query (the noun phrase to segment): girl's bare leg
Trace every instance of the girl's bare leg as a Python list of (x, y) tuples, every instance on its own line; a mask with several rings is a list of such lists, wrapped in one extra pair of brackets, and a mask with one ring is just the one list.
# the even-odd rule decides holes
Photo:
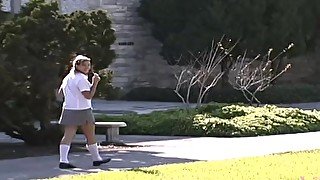
[[(61, 166), (61, 163), (65, 163), (69, 164), (68, 158), (68, 154), (70, 149), (70, 145), (75, 135), (77, 130), (77, 126), (71, 125), (66, 125), (64, 128), (64, 135), (60, 143), (59, 151), (60, 153), (60, 166)], [(66, 167), (65, 168), (73, 168), (70, 166)], [(60, 167), (60, 168), (64, 168), (62, 167)]]
[(93, 164), (93, 166), (98, 166), (104, 163), (106, 163), (110, 161), (111, 160), (110, 158), (102, 159), (99, 153), (98, 148), (95, 137), (95, 127), (94, 123), (87, 123), (81, 126), (82, 130), (86, 137), (87, 141), (87, 147), (92, 156)]
[(96, 143), (95, 134), (95, 125), (92, 123), (87, 123), (83, 125), (82, 124), (81, 128), (87, 140), (87, 144), (89, 145), (94, 144)]

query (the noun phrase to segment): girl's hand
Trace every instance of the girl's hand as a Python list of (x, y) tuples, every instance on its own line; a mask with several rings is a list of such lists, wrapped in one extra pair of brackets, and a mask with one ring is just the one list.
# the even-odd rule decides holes
[(93, 83), (97, 84), (101, 79), (99, 75), (96, 73), (94, 73), (93, 79)]

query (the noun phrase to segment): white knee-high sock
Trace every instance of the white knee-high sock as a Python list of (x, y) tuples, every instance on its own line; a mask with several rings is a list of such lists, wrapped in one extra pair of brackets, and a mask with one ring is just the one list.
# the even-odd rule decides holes
[(61, 143), (59, 148), (60, 156), (60, 162), (67, 163), (69, 163), (68, 158), (68, 154), (70, 149), (70, 145), (62, 144)]
[(93, 162), (94, 161), (101, 161), (102, 159), (99, 153), (97, 143), (93, 143), (95, 144), (87, 145), (87, 147), (88, 149), (91, 154)]

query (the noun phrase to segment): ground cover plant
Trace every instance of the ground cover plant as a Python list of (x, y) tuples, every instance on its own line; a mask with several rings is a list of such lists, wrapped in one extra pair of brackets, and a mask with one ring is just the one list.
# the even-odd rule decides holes
[(229, 104), (213, 103), (194, 109), (180, 109), (155, 112), (143, 115), (132, 114), (114, 117), (101, 115), (97, 117), (97, 121), (122, 121), (126, 122), (128, 126), (119, 130), (121, 134), (159, 135), (172, 135), (195, 136), (231, 137), (253, 136), (270, 135), (292, 133), (311, 132), (320, 130), (320, 112), (316, 110), (303, 110), (296, 108), (288, 108), (278, 107), (274, 105), (267, 105), (259, 107), (249, 106), (242, 104)]

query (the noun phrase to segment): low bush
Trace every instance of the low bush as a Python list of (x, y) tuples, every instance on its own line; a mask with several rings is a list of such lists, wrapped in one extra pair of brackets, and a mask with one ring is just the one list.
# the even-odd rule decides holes
[(126, 94), (121, 99), (125, 100), (134, 101), (151, 101), (170, 102), (179, 102), (180, 100), (178, 96), (174, 93), (173, 89), (167, 88), (147, 87), (141, 87), (133, 89)]
[[(287, 84), (279, 85), (272, 86), (262, 92), (257, 94), (257, 98), (263, 103), (273, 104), (284, 103), (296, 103), (311, 102), (315, 102), (320, 101), (320, 85), (296, 84), (297, 85)], [(209, 93), (206, 100), (208, 102), (212, 101), (217, 102), (230, 103), (241, 102), (248, 103), (244, 97), (241, 92), (233, 89), (230, 87), (221, 89), (217, 88), (212, 89)]]
[[(258, 99), (263, 103), (273, 104), (284, 103), (292, 103), (315, 102), (320, 101), (320, 85), (309, 85), (303, 84), (291, 85), (293, 84), (288, 85), (280, 85), (272, 86), (261, 93), (257, 94)], [(173, 89), (166, 88), (146, 87), (140, 87), (132, 90), (120, 99), (132, 101), (149, 101), (172, 102), (181, 102), (181, 99), (174, 93)], [(219, 87), (211, 89), (204, 100), (207, 104), (207, 102), (236, 103), (240, 102), (247, 103), (247, 101), (244, 97), (241, 92), (236, 90), (231, 87), (223, 88), (217, 88)], [(192, 92), (190, 100), (192, 102), (196, 102), (197, 93)]]
[(268, 105), (261, 107), (257, 107), (238, 105), (229, 105), (218, 109), (216, 109), (207, 114), (200, 114), (196, 115), (194, 121), (195, 125), (203, 129), (206, 136), (229, 136), (233, 137), (238, 136), (252, 136), (267, 135), (291, 133), (307, 132), (320, 130), (320, 111), (315, 111), (303, 110), (296, 108), (281, 108), (274, 106)]
[(187, 110), (183, 109), (164, 111), (154, 112), (144, 115), (140, 115), (134, 114), (115, 117), (101, 116), (97, 117), (97, 121), (122, 121), (126, 122), (128, 126), (125, 128), (121, 128), (121, 134), (160, 135), (172, 135), (195, 136), (235, 137), (244, 136), (252, 136), (269, 135), (306, 132), (316, 131), (320, 130), (320, 112), (315, 110), (303, 110), (296, 108), (281, 108), (271, 105), (267, 105), (260, 107), (247, 106), (242, 104), (232, 105), (215, 103), (203, 106), (197, 109), (193, 109)]
[[(170, 136), (179, 135), (184, 136), (193, 135), (191, 136), (201, 135), (201, 131), (198, 131), (193, 124), (193, 119), (197, 112), (194, 110), (187, 111), (182, 109), (177, 110), (173, 110), (154, 112), (147, 114), (139, 115), (135, 114), (131, 114), (122, 116), (100, 116), (96, 117), (96, 121), (121, 121), (126, 122), (127, 126), (126, 128), (120, 128), (120, 134), (128, 134), (151, 135), (163, 135)], [(103, 129), (97, 129), (97, 133), (104, 133)]]

